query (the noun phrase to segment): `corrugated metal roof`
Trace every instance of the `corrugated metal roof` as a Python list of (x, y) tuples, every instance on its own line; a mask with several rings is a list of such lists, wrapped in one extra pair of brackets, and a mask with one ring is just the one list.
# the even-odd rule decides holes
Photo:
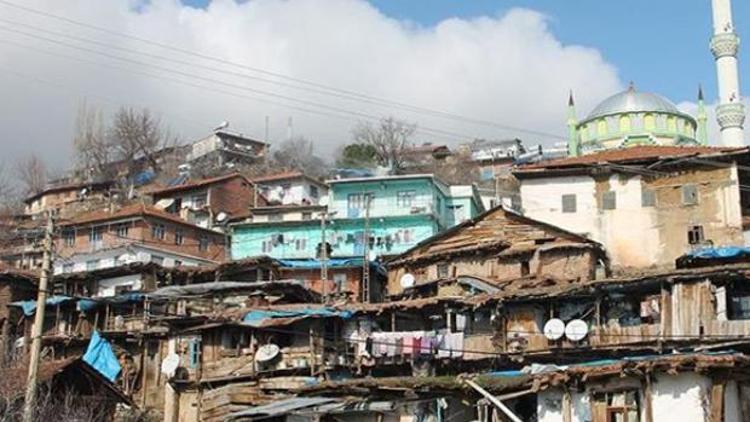
[(254, 417), (280, 416), (296, 410), (304, 409), (316, 406), (340, 401), (340, 399), (325, 397), (298, 397), (277, 401), (264, 405), (251, 408), (233, 413), (227, 416), (229, 420), (246, 419), (251, 419)]

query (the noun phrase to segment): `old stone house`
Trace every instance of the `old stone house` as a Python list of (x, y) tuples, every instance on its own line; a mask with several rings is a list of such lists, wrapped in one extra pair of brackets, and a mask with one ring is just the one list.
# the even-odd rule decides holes
[(399, 294), (403, 291), (402, 279), (409, 274), (417, 285), (439, 279), (453, 278), (464, 275), (495, 280), (508, 280), (519, 277), (548, 275), (560, 279), (589, 280), (595, 278), (598, 267), (605, 273), (607, 257), (599, 244), (582, 236), (551, 225), (520, 215), (515, 212), (500, 206), (486, 212), (453, 228), (429, 238), (387, 263), (389, 271), (387, 291), (390, 295)]
[(660, 146), (636, 146), (517, 167), (513, 173), (520, 183), (521, 200), (524, 215), (588, 237), (602, 243), (609, 253), (613, 266), (624, 271), (654, 267), (672, 269), (676, 258), (694, 249), (710, 246), (743, 246), (742, 210), (747, 208), (747, 194), (741, 194), (740, 186), (748, 183), (743, 165), (748, 159), (748, 148)]

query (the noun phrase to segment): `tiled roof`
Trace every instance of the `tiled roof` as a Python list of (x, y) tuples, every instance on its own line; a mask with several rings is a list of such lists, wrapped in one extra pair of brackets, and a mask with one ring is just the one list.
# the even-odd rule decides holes
[(153, 195), (158, 195), (182, 191), (196, 189), (212, 185), (238, 177), (245, 179), (249, 183), (253, 183), (243, 175), (239, 173), (232, 173), (225, 175), (192, 181), (179, 185), (151, 190), (149, 193)]
[(218, 233), (200, 226), (196, 226), (181, 219), (177, 216), (151, 206), (140, 204), (133, 204), (121, 208), (112, 212), (105, 210), (99, 210), (87, 213), (81, 214), (74, 218), (60, 223), (61, 226), (69, 226), (127, 218), (132, 217), (144, 217), (146, 216), (170, 221), (179, 224), (191, 226), (191, 227), (213, 233)]
[(520, 172), (530, 170), (580, 167), (608, 163), (621, 163), (647, 161), (652, 161), (661, 159), (676, 158), (691, 156), (707, 156), (739, 154), (749, 152), (747, 147), (738, 147), (680, 146), (635, 146), (608, 150), (600, 152), (579, 156), (540, 162), (518, 167), (515, 171)]

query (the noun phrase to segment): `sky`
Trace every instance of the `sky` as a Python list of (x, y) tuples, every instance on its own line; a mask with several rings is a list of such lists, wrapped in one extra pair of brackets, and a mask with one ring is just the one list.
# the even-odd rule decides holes
[[(230, 121), (230, 129), (264, 139), (268, 117), (268, 140), (275, 145), (291, 135), (311, 139), (321, 155), (330, 159), (338, 146), (351, 141), (351, 129), (360, 122), (392, 115), (418, 124), (415, 141), (454, 144), (477, 138), (521, 137), (529, 145), (564, 141), (567, 95), (573, 89), (581, 117), (601, 100), (634, 82), (638, 89), (658, 92), (691, 111), (699, 82), (703, 84), (709, 103), (717, 96), (714, 64), (708, 46), (711, 30), (709, 0), (631, 0), (624, 2), (593, 0), (369, 0), (83, 0), (0, 0), (0, 91), (6, 101), (0, 102), (0, 124), (4, 128), (2, 160), (11, 165), (34, 151), (56, 169), (69, 165), (76, 113), (82, 103), (101, 111), (105, 118), (121, 106), (150, 109), (184, 141), (199, 139), (224, 120)], [(742, 38), (750, 39), (750, 2), (734, 0), (735, 22)], [(748, 46), (741, 45), (741, 77), (748, 73)]]

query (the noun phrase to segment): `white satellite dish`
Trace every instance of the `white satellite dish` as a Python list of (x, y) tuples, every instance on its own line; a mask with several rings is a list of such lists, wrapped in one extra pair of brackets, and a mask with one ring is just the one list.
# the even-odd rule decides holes
[(565, 324), (562, 320), (557, 318), (553, 318), (548, 321), (544, 326), (543, 331), (546, 338), (551, 341), (556, 341), (562, 338), (565, 333), (566, 328)]
[(409, 288), (415, 285), (415, 278), (412, 274), (408, 273), (405, 273), (400, 279), (400, 284), (402, 288)]
[(579, 319), (575, 319), (568, 322), (565, 328), (565, 334), (568, 339), (575, 342), (583, 340), (587, 336), (588, 332), (588, 326), (586, 322)]
[(220, 223), (225, 221), (227, 218), (227, 214), (224, 212), (219, 212), (216, 217), (216, 221)]
[(179, 365), (180, 361), (179, 355), (172, 353), (167, 356), (161, 363), (161, 372), (170, 378), (173, 377)]
[(281, 349), (277, 345), (273, 344), (265, 344), (267, 345), (260, 346), (258, 350), (255, 355), (255, 360), (261, 363), (268, 362), (274, 359), (279, 353)]

